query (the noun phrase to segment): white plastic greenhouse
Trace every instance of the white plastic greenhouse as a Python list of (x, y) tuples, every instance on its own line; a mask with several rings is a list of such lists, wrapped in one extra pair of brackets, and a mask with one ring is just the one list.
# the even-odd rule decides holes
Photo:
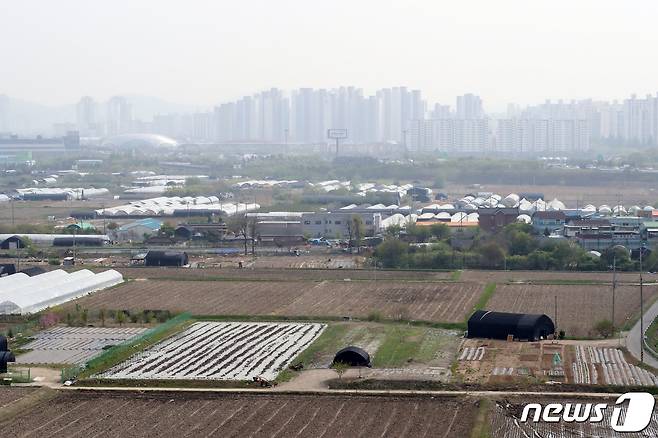
[(32, 277), (19, 273), (0, 279), (0, 314), (26, 314), (38, 312), (46, 308), (58, 305), (96, 291), (110, 287), (123, 282), (123, 278), (121, 274), (113, 269), (96, 274), (88, 270), (84, 269), (71, 273), (61, 270), (52, 271)]

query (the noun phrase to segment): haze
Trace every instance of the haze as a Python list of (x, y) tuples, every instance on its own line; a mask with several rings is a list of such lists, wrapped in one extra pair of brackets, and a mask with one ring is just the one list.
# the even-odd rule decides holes
[(611, 1), (464, 1), (460, 2), (346, 1), (319, 2), (287, 0), (213, 1), (130, 1), (94, 2), (78, 0), (3, 2), (0, 24), (0, 94), (50, 105), (73, 103), (86, 94), (102, 99), (125, 92), (150, 95), (185, 104), (209, 106), (268, 88), (359, 86), (368, 91), (400, 84), (421, 89), (428, 100), (451, 103), (455, 95), (467, 92), (480, 94), (490, 110), (502, 110), (507, 102), (526, 104), (550, 99), (623, 98), (634, 91), (641, 95), (656, 92), (658, 34), (655, 30), (658, 4), (652, 1), (615, 2)]

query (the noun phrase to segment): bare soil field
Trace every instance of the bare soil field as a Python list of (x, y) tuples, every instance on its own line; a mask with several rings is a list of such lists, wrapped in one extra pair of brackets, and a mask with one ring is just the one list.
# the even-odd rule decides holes
[(108, 290), (96, 293), (73, 302), (90, 309), (122, 309), (187, 311), (199, 315), (261, 315), (365, 317), (374, 312), (380, 312), (383, 317), (441, 322), (463, 322), (479, 298), (483, 289), (480, 283), (449, 283), (378, 281), (295, 282), (199, 281), (177, 281), (137, 280)]
[[(470, 281), (504, 283), (511, 282), (589, 282), (612, 283), (613, 272), (584, 272), (562, 271), (497, 271), (475, 270), (464, 270), (461, 274), (460, 281)], [(639, 282), (639, 273), (617, 272), (617, 283)], [(644, 281), (657, 281), (658, 277), (650, 274), (645, 274)]]
[(0, 389), (0, 409), (1, 409), (32, 393), (36, 390), (35, 388), (19, 387), (4, 387)]
[(7, 436), (39, 436), (58, 437), (89, 436), (113, 436), (206, 437), (211, 436), (234, 437), (240, 436), (283, 437), (295, 436), (302, 437), (344, 437), (348, 436), (417, 437), (433, 436), (456, 437), (469, 436), (477, 411), (476, 403), (470, 399), (415, 397), (411, 398), (387, 397), (252, 395), (225, 395), (205, 393), (89, 393), (67, 392), (60, 395), (48, 403), (40, 404), (30, 411), (15, 417), (4, 425), (3, 432)]
[[(94, 199), (87, 201), (74, 200), (72, 201), (18, 201), (14, 203), (14, 221), (18, 224), (24, 223), (39, 224), (44, 224), (49, 223), (48, 216), (54, 216), (58, 219), (69, 217), (71, 212), (77, 210), (93, 210), (102, 208), (102, 206), (108, 207), (120, 205), (121, 201), (106, 199), (108, 200)], [(0, 210), (0, 223), (5, 224), (11, 224), (12, 216), (12, 210), (7, 202)]]
[[(499, 284), (486, 307), (488, 310), (523, 313), (544, 313), (556, 321), (557, 329), (566, 331), (567, 336), (578, 337), (586, 337), (597, 336), (593, 328), (598, 321), (611, 319), (612, 297), (611, 287), (607, 285), (533, 285), (527, 284), (517, 285)], [(639, 315), (640, 307), (639, 290), (638, 286), (626, 286), (620, 285), (616, 288), (614, 324), (619, 327), (628, 325), (631, 321)], [(653, 302), (658, 296), (658, 285), (645, 285), (644, 290), (645, 307)], [(557, 297), (557, 317), (555, 317), (555, 297)]]
[(181, 268), (133, 267), (131, 268), (114, 268), (126, 278), (145, 278), (154, 279), (169, 278), (199, 280), (218, 278), (241, 280), (260, 280), (293, 281), (303, 280), (314, 281), (337, 280), (351, 279), (356, 280), (382, 280), (386, 279), (397, 280), (433, 281), (449, 280), (451, 272), (419, 271), (371, 270), (351, 269), (303, 269), (281, 268), (247, 268), (243, 269), (231, 268), (211, 268), (197, 269)]

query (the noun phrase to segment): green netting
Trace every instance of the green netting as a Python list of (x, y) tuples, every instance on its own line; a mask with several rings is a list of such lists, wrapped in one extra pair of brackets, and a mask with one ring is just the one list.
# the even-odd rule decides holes
[(101, 354), (89, 360), (84, 368), (84, 374), (88, 376), (113, 366), (122, 361), (127, 359), (134, 354), (142, 350), (150, 345), (163, 339), (192, 319), (192, 314), (185, 312), (151, 329), (124, 343), (112, 347), (108, 349)]

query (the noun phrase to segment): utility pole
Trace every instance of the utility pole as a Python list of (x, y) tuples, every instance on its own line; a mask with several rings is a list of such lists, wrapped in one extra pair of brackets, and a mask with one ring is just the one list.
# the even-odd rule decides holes
[(554, 305), (555, 311), (554, 309), (555, 321), (555, 331), (557, 335), (558, 329), (558, 306), (557, 295), (555, 295), (554, 298)]
[(612, 293), (612, 314), (611, 319), (613, 332), (614, 334), (614, 327), (615, 307), (615, 303), (616, 281), (616, 250), (617, 249), (613, 248), (613, 270)]
[(15, 201), (13, 197), (11, 197), (11, 222), (13, 227), (15, 224), (14, 204)]
[(106, 235), (106, 216), (104, 210), (105, 205), (106, 204), (102, 203), (103, 218), (103, 234)]

